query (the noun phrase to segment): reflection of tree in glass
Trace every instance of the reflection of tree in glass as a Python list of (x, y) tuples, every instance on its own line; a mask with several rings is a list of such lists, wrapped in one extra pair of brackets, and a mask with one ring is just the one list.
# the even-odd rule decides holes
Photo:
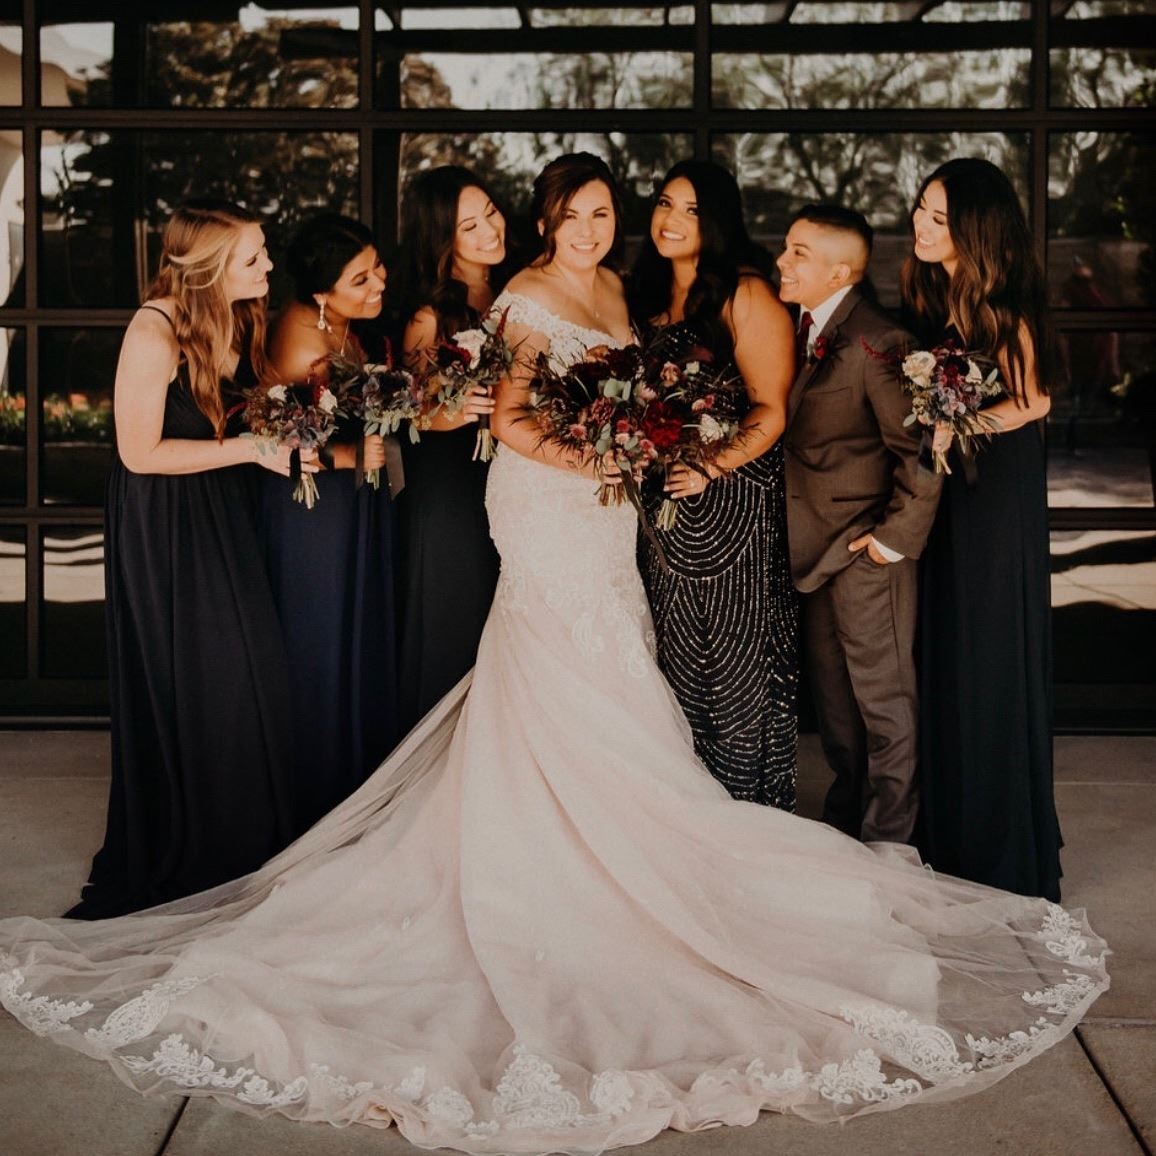
[[(140, 266), (136, 217), (141, 214), (149, 227), (150, 250), (156, 250), (156, 234), (176, 203), (190, 196), (218, 196), (243, 202), (285, 233), (303, 216), (320, 208), (356, 214), (358, 158), (356, 133), (298, 132), (96, 132), (71, 134), (53, 162), (45, 154), (45, 220), (61, 232), (46, 238), (46, 299), (53, 304), (132, 304), (139, 289), (132, 272)], [(274, 22), (255, 31), (242, 32), (238, 25), (187, 23), (155, 26), (150, 47), (152, 99), (185, 107), (256, 106), (291, 103), (339, 107), (357, 97), (356, 61), (343, 56), (285, 60), (280, 53), (289, 22)], [(145, 204), (138, 206), (120, 194), (136, 190), (120, 184), (140, 172)], [(160, 76), (166, 77), (164, 93), (154, 89)], [(156, 251), (151, 251), (143, 266), (152, 269)]]
[(543, 108), (668, 108), (689, 107), (692, 102), (693, 74), (690, 57), (684, 54), (652, 52), (619, 53), (540, 54), (536, 58), (540, 63), (535, 73), (531, 107)]
[(762, 54), (718, 54), (713, 59), (712, 90), (715, 106), (739, 108), (979, 108), (1023, 106), (1028, 100), (1029, 49), (995, 49), (987, 51), (962, 51), (951, 53), (846, 53), (786, 55)]
[[(692, 148), (690, 136), (649, 133), (534, 132), (493, 134), (407, 134), (402, 141), (401, 166), (403, 180), (413, 173), (442, 164), (465, 164), (483, 178), (510, 214), (521, 218), (524, 232), (529, 209), (532, 179), (547, 161), (562, 153), (588, 149), (605, 158), (622, 187), (629, 231), (640, 232), (649, 215), (649, 200), (654, 180)], [(608, 82), (603, 63), (614, 58), (594, 53), (587, 57), (564, 55), (555, 57), (559, 67), (541, 70), (535, 100), (544, 108), (572, 93)], [(406, 107), (454, 108), (452, 91), (437, 68), (421, 58), (408, 58), (404, 78)], [(660, 79), (650, 77), (645, 85), (662, 86)]]
[[(357, 59), (334, 47), (328, 49), (323, 40), (328, 30), (337, 34), (336, 46), (344, 36), (337, 21), (310, 20), (307, 28), (292, 20), (273, 18), (259, 28), (245, 29), (238, 23), (196, 22), (149, 25), (148, 64), (149, 104), (164, 107), (355, 107), (357, 103)], [(311, 51), (306, 38), (315, 43)]]
[[(1081, 132), (1052, 135), (1050, 146), (1049, 183), (1049, 227), (1054, 238), (1083, 238), (1111, 264), (1124, 259), (1122, 242), (1140, 243), (1133, 274), (1117, 286), (1121, 297), (1156, 305), (1156, 262), (1152, 248), (1156, 233), (1152, 207), (1156, 200), (1156, 176), (1152, 166), (1156, 155), (1156, 138), (1148, 134)], [(1111, 303), (1126, 304), (1126, 299)]]
[(849, 133), (792, 133), (788, 134), (739, 134), (716, 137), (714, 147), (716, 159), (736, 171), (743, 187), (749, 222), (757, 233), (782, 234), (795, 211), (809, 201), (830, 201), (863, 211), (877, 229), (904, 233), (911, 200), (923, 176), (952, 156), (984, 156), (1005, 170), (1024, 196), (1027, 141), (1023, 135), (966, 133), (853, 134)]

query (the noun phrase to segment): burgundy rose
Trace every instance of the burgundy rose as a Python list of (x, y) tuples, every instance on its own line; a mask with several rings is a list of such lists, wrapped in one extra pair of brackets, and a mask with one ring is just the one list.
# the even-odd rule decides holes
[(614, 375), (610, 367), (605, 361), (597, 360), (589, 360), (576, 363), (570, 367), (569, 374), (591, 390)]
[(666, 402), (655, 402), (647, 407), (640, 426), (640, 431), (643, 437), (652, 442), (659, 452), (670, 449), (677, 445), (682, 438), (683, 424), (675, 408)]
[(602, 358), (611, 371), (611, 376), (625, 380), (632, 379), (639, 365), (638, 349), (632, 345), (621, 349), (605, 348)]
[(439, 369), (444, 370), (459, 366), (466, 368), (470, 366), (472, 358), (469, 351), (449, 342), (440, 342), (436, 350), (436, 361)]

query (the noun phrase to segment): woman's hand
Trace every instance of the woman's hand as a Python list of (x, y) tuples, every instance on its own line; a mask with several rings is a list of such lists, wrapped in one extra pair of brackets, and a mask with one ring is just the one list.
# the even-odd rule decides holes
[[(289, 446), (280, 446), (270, 449), (261, 447), (255, 439), (248, 439), (253, 446), (253, 461), (262, 467), (286, 477), (291, 476), (290, 461), (293, 450)], [(301, 450), (301, 469), (303, 473), (316, 473), (319, 468), (316, 449)]]
[(602, 455), (601, 463), (597, 469), (591, 464), (592, 475), (598, 480), (608, 485), (622, 485), (623, 471), (612, 449)]
[(932, 439), (932, 451), (937, 454), (946, 454), (954, 439), (954, 430), (947, 422), (936, 422)]
[(376, 433), (363, 437), (363, 467), (366, 472), (384, 467), (386, 458), (384, 438)]
[(488, 416), (493, 413), (496, 402), (488, 389), (481, 386), (475, 386), (470, 389), (467, 399), (459, 412), (459, 419), (463, 424), (469, 422), (477, 422), (481, 416)]
[(670, 497), (678, 499), (701, 495), (717, 473), (709, 467), (705, 467), (709, 476), (680, 463), (670, 470), (663, 489)]

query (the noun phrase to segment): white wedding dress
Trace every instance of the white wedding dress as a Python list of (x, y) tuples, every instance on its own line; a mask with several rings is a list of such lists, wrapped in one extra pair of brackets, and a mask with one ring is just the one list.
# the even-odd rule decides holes
[[(244, 1110), (310, 1121), (396, 1125), (416, 1144), (475, 1153), (591, 1153), (648, 1139), (663, 1129), (751, 1123), (763, 1108), (821, 1121), (961, 1096), (989, 1085), (1064, 1037), (1108, 984), (1104, 946), (1078, 912), (929, 873), (907, 847), (858, 844), (826, 826), (732, 798), (695, 760), (687, 727), (652, 658), (649, 614), (635, 564), (636, 517), (630, 507), (599, 507), (593, 482), (501, 450), (489, 472), (488, 509), (503, 569), (474, 672), (430, 714), (355, 796), (256, 874), (191, 899), (100, 924), (23, 918), (0, 921), (0, 1001), (30, 1030), (107, 1062), (137, 1090), (210, 1096)], [(566, 364), (608, 337), (564, 323), (525, 298), (506, 294), (512, 319), (545, 332), (554, 358)]]

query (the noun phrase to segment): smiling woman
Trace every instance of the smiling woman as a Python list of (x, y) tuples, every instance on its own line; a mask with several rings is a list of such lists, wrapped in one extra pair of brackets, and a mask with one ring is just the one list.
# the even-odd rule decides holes
[(269, 261), (259, 220), (229, 202), (201, 200), (177, 208), (166, 229), (159, 273), (126, 333), (114, 382), (114, 407), (119, 456), (110, 478), (105, 515), (107, 595), (113, 762), (107, 832), (74, 917), (100, 918), (184, 896), (253, 869), (292, 837), (289, 795), (289, 702), (281, 635), (258, 545), (249, 462), (287, 474), (288, 450), (259, 455), (255, 440), (227, 435), (227, 391), (258, 379), (266, 369), (262, 345)]
[[(498, 576), (498, 557), (491, 540), (484, 502), (488, 464), (474, 458), (478, 422), (488, 418), (495, 404), (484, 388), (478, 387), (454, 414), (436, 413), (419, 443), (402, 441), (407, 486), (398, 499), (399, 590), (399, 690), (400, 730), (405, 733), (472, 668)], [(408, 365), (422, 368), (436, 344), (479, 324), (505, 281), (508, 270), (505, 217), (487, 186), (469, 169), (446, 164), (416, 175), (407, 188), (403, 208), (404, 248), (390, 289), (396, 326)]]
[[(371, 470), (385, 465), (386, 451), (380, 435), (363, 436), (360, 422), (342, 420), (316, 479), (319, 498), (316, 510), (301, 505), (281, 478), (266, 477), (261, 496), (261, 537), (288, 653), (294, 727), (292, 791), (295, 833), (301, 833), (354, 790), (391, 749), (398, 735), (392, 558), (393, 512), (388, 490), (357, 484), (357, 462)], [(280, 383), (300, 382), (325, 369), (328, 356), (343, 353), (358, 363), (367, 360), (352, 329), (379, 316), (387, 276), (370, 230), (348, 217), (329, 212), (307, 220), (292, 237), (286, 257), (295, 297), (280, 313), (272, 329), (269, 347), (273, 373)]]
[(747, 234), (735, 177), (716, 163), (682, 160), (665, 175), (651, 216), (650, 232), (631, 275), (631, 304), (637, 324), (650, 330), (654, 350), (676, 362), (704, 351), (742, 380), (746, 401), (741, 437), (702, 471), (678, 465), (647, 500), (655, 516), (665, 494), (679, 502), (675, 526), (659, 531), (666, 557), (663, 561), (648, 539), (639, 542), (640, 563), (655, 622), (659, 663), (691, 725), (698, 757), (734, 797), (794, 810), (798, 612), (788, 566), (781, 438), (795, 365), (791, 321), (769, 282), (770, 258)]

